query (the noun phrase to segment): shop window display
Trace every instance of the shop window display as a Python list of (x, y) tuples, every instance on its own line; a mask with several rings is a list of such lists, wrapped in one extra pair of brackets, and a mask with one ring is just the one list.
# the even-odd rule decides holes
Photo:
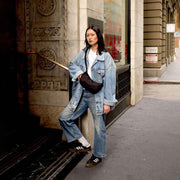
[(118, 63), (121, 65), (127, 64), (128, 62), (128, 15), (128, 11), (127, 9), (128, 5), (128, 1), (122, 0), (104, 0), (104, 14), (105, 18), (104, 27), (104, 36), (106, 47), (108, 51), (111, 55), (116, 63)]

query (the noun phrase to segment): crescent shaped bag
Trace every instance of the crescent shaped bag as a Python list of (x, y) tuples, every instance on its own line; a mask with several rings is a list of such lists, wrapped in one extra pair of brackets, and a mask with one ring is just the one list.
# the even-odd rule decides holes
[(100, 91), (103, 86), (103, 83), (99, 83), (92, 80), (88, 74), (87, 71), (87, 66), (86, 57), (88, 48), (87, 50), (86, 48), (85, 55), (85, 60), (86, 72), (83, 73), (80, 79), (80, 83), (82, 86), (84, 88), (94, 94), (95, 94), (99, 91)]

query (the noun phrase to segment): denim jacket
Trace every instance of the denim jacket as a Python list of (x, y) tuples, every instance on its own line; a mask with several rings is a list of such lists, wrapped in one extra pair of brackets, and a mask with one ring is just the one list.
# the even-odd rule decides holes
[[(100, 83), (103, 82), (103, 87), (99, 92), (95, 94), (96, 109), (97, 115), (101, 115), (104, 113), (103, 106), (105, 104), (110, 106), (113, 107), (117, 101), (115, 97), (116, 93), (116, 67), (113, 60), (111, 56), (108, 52), (102, 52), (100, 56), (100, 54), (98, 54), (91, 68), (92, 74), (91, 72), (92, 80), (93, 80)], [(74, 58), (73, 58), (69, 65), (69, 69), (70, 75), (72, 78), (73, 83), (72, 88), (72, 97), (68, 105), (73, 111), (75, 111), (78, 105), (81, 98), (83, 92), (83, 88), (79, 82), (78, 80), (78, 76), (86, 71), (85, 61), (85, 49), (84, 49), (80, 51), (80, 53)], [(88, 57), (89, 49), (87, 52), (87, 67), (88, 65)]]

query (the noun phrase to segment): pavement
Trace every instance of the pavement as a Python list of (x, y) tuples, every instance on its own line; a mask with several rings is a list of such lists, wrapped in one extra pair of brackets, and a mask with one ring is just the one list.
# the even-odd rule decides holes
[(180, 56), (179, 56), (174, 60), (176, 61), (172, 62), (169, 64), (168, 65), (165, 72), (163, 73), (161, 77), (145, 77), (144, 79), (145, 83), (150, 83), (154, 82), (168, 84), (168, 83), (171, 84), (180, 84)]
[[(85, 165), (86, 161), (90, 158), (91, 154), (86, 155), (72, 171), (67, 175), (66, 180), (79, 180), (83, 179), (90, 180), (180, 180), (180, 94), (180, 84), (175, 84), (168, 83), (164, 84), (144, 84), (144, 98), (135, 106), (133, 106), (128, 110), (111, 126), (107, 130), (107, 156), (104, 158), (102, 163), (93, 168), (86, 168)], [(175, 65), (173, 69), (169, 70), (172, 66), (167, 68), (167, 70), (161, 78), (166, 78), (163, 80), (173, 80), (180, 81), (180, 76), (177, 77), (178, 73), (180, 75), (180, 62), (178, 60), (169, 65)]]

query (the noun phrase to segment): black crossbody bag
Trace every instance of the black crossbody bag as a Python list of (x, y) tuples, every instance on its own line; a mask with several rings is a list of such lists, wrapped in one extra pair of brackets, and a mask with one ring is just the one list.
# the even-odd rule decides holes
[(87, 90), (94, 94), (95, 94), (99, 91), (100, 91), (103, 86), (103, 83), (98, 83), (92, 80), (88, 74), (87, 71), (87, 62), (86, 57), (88, 48), (87, 50), (86, 48), (85, 53), (85, 62), (86, 72), (83, 73), (80, 79), (80, 83), (82, 86), (83, 87)]

